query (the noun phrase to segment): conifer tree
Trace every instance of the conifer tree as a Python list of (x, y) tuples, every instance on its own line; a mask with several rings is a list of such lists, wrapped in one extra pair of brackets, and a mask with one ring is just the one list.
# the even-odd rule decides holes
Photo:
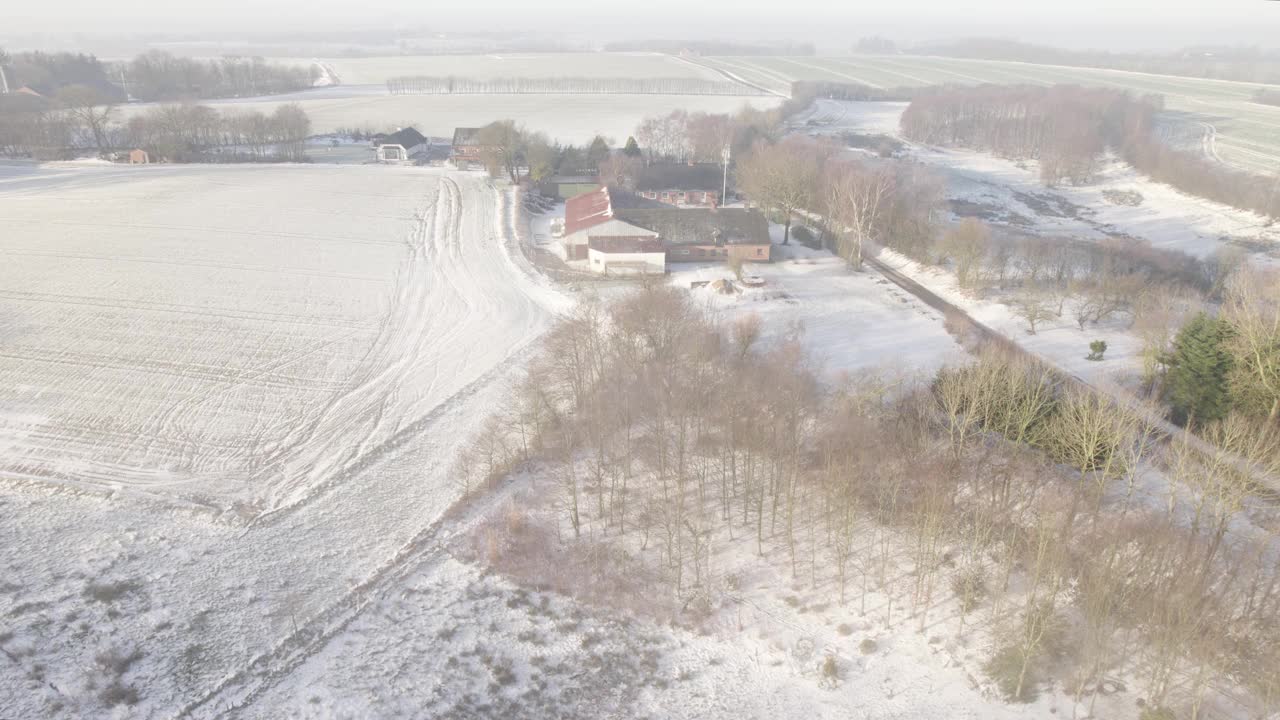
[(1171, 359), (1167, 390), (1176, 421), (1182, 423), (1191, 422), (1206, 423), (1221, 419), (1227, 415), (1231, 405), (1228, 378), (1234, 361), (1226, 344), (1231, 335), (1231, 327), (1225, 322), (1201, 313), (1185, 325), (1176, 338)]

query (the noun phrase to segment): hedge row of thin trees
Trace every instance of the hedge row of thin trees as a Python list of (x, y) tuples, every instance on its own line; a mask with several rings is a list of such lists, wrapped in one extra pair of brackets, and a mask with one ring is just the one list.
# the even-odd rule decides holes
[(1132, 409), (1070, 384), (1036, 363), (989, 352), (971, 366), (943, 371), (930, 382), (886, 383), (870, 376), (833, 386), (820, 380), (796, 337), (762, 346), (759, 320), (749, 315), (727, 327), (711, 322), (678, 290), (652, 286), (608, 305), (586, 301), (551, 333), (545, 354), (531, 366), (527, 379), (460, 461), (459, 474), (473, 491), (532, 459), (550, 470), (563, 537), (579, 542), (618, 542), (656, 565), (681, 606), (715, 612), (720, 600), (748, 591), (731, 564), (753, 553), (853, 613), (890, 627), (923, 628), (940, 623), (958, 636), (992, 641), (983, 670), (1011, 700), (1024, 700), (1053, 685), (1088, 709), (1113, 678), (1129, 684), (1154, 712), (1171, 707), (1198, 718), (1224, 687), (1258, 713), (1280, 709), (1280, 579), (1269, 513), (1246, 510), (1254, 471), (1261, 471), (1277, 440), (1234, 419), (1205, 429), (1209, 445), (1169, 444)]
[(973, 87), (950, 86), (917, 94), (900, 119), (903, 136), (918, 142), (978, 149), (1004, 157), (1039, 161), (1042, 179), (1048, 184), (1067, 182), (1079, 185), (1093, 181), (1105, 151), (1112, 151), (1146, 175), (1188, 193), (1274, 218), (1280, 218), (1280, 178), (1255, 175), (1227, 168), (1199, 154), (1164, 145), (1156, 131), (1156, 118), (1163, 108), (1162, 96), (1135, 97), (1124, 91), (1063, 85), (1050, 87), (985, 85)]

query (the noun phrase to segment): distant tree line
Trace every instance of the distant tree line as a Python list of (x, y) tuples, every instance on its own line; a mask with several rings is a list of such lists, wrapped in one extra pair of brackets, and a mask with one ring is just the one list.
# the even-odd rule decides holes
[(798, 99), (806, 104), (817, 98), (822, 98), (849, 101), (909, 101), (921, 90), (916, 87), (876, 88), (863, 84), (850, 82), (809, 81), (794, 81), (791, 87), (791, 99)]
[(310, 120), (298, 104), (279, 105), (270, 115), (259, 111), (218, 111), (207, 106), (187, 103), (157, 106), (123, 121), (118, 119), (118, 107), (84, 86), (68, 86), (59, 93), (55, 102), (32, 105), (0, 101), (0, 154), (44, 160), (71, 158), (90, 150), (100, 154), (136, 148), (147, 150), (153, 161), (194, 162), (275, 161), (304, 161), (305, 140), (310, 133)]
[(1156, 74), (1274, 84), (1280, 84), (1280, 51), (1246, 47), (1212, 47), (1190, 48), (1170, 53), (1114, 53), (1102, 51), (1076, 51), (996, 38), (971, 38), (950, 42), (918, 46), (911, 49), (912, 53), (950, 57), (985, 59), (1099, 68), (1108, 68)]
[(317, 77), (315, 68), (267, 62), (261, 57), (227, 57), (207, 60), (178, 57), (162, 51), (150, 51), (118, 66), (131, 98), (147, 101), (158, 101), (256, 96), (289, 92), (310, 88)]
[(138, 100), (161, 101), (237, 97), (287, 92), (310, 88), (317, 76), (316, 68), (270, 63), (259, 57), (227, 57), (216, 59), (198, 59), (178, 57), (162, 51), (153, 50), (128, 61), (107, 64), (88, 54), (28, 52), (7, 55), (0, 50), (0, 65), (11, 90), (27, 87), (42, 96), (53, 97), (67, 86), (89, 87), (106, 101)]
[(748, 56), (811, 56), (816, 54), (816, 47), (811, 43), (782, 43), (770, 45), (749, 44), (719, 41), (650, 39), (652, 40), (618, 41), (605, 44), (604, 49), (609, 52), (659, 52), (672, 54), (691, 53), (703, 55)]
[(1280, 106), (1280, 89), (1270, 90), (1272, 89), (1261, 89), (1253, 96), (1253, 101), (1258, 103), (1277, 106)]
[(710, 80), (695, 78), (644, 78), (532, 77), (486, 78), (406, 76), (387, 79), (387, 88), (393, 94), (656, 94), (679, 95), (764, 95), (764, 91), (728, 80)]
[(901, 118), (902, 135), (914, 141), (937, 145), (966, 147), (991, 152), (1005, 158), (1039, 160), (1041, 176), (1046, 184), (1091, 182), (1104, 152), (1110, 150), (1153, 179), (1195, 195), (1274, 218), (1280, 218), (1280, 183), (1273, 177), (1259, 176), (1227, 168), (1195, 153), (1168, 147), (1155, 131), (1157, 114), (1164, 108), (1161, 96), (1136, 97), (1124, 91), (1074, 86), (981, 86), (971, 87), (951, 86), (919, 92)]
[(311, 122), (298, 104), (281, 105), (269, 114), (258, 111), (237, 112), (229, 111), (220, 112), (207, 106), (195, 104), (177, 104), (156, 107), (143, 114), (131, 117), (119, 130), (123, 147), (138, 147), (148, 151), (153, 159), (177, 162), (259, 162), (268, 161), (295, 162), (305, 160), (305, 142), (310, 133)]

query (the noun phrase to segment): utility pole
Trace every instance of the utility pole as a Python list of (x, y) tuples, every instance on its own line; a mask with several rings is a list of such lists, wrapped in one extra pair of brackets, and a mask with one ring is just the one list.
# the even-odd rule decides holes
[(727, 145), (722, 149), (723, 171), (723, 175), (722, 196), (721, 194), (719, 205), (722, 206), (727, 202), (727, 172), (731, 157), (731, 145)]
[(4, 66), (7, 64), (10, 58), (8, 54), (2, 49), (0, 49), (0, 94), (8, 94), (10, 91)]

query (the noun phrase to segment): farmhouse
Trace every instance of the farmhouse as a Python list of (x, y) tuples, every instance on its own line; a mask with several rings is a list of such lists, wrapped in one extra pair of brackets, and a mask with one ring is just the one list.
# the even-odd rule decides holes
[(375, 138), (374, 142), (376, 157), (379, 162), (403, 162), (424, 154), (429, 150), (429, 140), (413, 127), (408, 127), (386, 136)]
[(659, 164), (645, 167), (638, 172), (635, 179), (637, 193), (645, 198), (671, 205), (686, 206), (714, 207), (720, 204), (724, 180), (723, 168), (719, 165), (701, 164)]
[(567, 260), (587, 260), (590, 238), (614, 237), (629, 238), (655, 236), (652, 232), (614, 222), (616, 213), (623, 209), (640, 207), (661, 208), (660, 204), (640, 198), (630, 193), (607, 187), (599, 187), (567, 199), (562, 242)]
[(483, 155), (484, 147), (479, 142), (479, 138), (482, 128), (455, 128), (452, 144), (451, 158), (456, 168), (465, 170), (483, 164)]
[(613, 189), (602, 187), (567, 200), (563, 242), (566, 260), (588, 260), (591, 271), (609, 274), (639, 273), (654, 274), (665, 272), (667, 262), (720, 261), (770, 262), (771, 250), (767, 221), (759, 211), (746, 209), (676, 208)]

